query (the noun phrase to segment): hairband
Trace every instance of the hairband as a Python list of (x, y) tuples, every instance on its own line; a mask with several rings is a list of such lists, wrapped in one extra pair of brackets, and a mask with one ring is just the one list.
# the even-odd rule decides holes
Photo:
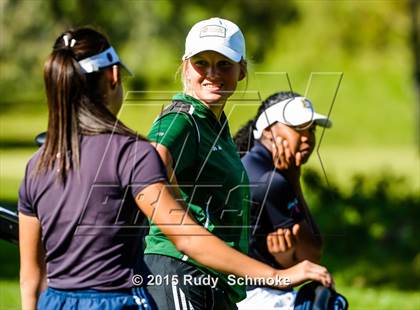
[(69, 42), (69, 37), (66, 33), (63, 37), (64, 43), (66, 47), (70, 47), (70, 48), (74, 47), (75, 43), (76, 45), (76, 41), (73, 37), (70, 41), (70, 45)]

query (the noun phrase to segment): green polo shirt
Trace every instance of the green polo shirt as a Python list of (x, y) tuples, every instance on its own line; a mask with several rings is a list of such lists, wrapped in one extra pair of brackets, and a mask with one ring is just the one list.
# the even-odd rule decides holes
[[(229, 245), (244, 253), (248, 253), (249, 181), (232, 139), (225, 114), (218, 120), (208, 108), (198, 100), (186, 94), (180, 93), (173, 97), (173, 100), (182, 101), (193, 106), (190, 110), (192, 117), (184, 113), (172, 112), (156, 119), (147, 138), (167, 147), (172, 155), (174, 169), (183, 199), (198, 222)], [(246, 297), (245, 286), (228, 286), (226, 275), (204, 267), (177, 250), (173, 243), (151, 222), (150, 232), (146, 239), (146, 254), (161, 254), (188, 261), (208, 273), (216, 275), (220, 278), (219, 282), (224, 286), (233, 302), (237, 302)], [(202, 244), (205, 248), (205, 239)]]

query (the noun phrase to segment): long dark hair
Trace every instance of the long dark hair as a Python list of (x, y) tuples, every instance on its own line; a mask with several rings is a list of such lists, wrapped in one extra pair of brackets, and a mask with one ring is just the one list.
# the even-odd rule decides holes
[(108, 40), (104, 35), (89, 27), (84, 27), (74, 30), (69, 30), (60, 35), (56, 40), (51, 53), (44, 66), (44, 79), (49, 111), (47, 138), (40, 158), (37, 164), (37, 173), (55, 168), (57, 170), (60, 178), (64, 181), (69, 170), (79, 168), (80, 156), (79, 143), (80, 135), (93, 135), (105, 133), (110, 133), (133, 136), (138, 138), (144, 139), (120, 122), (105, 106), (105, 97), (100, 83), (104, 77), (104, 71), (93, 72), (88, 74), (83, 73), (78, 61), (97, 54), (110, 47)]
[(247, 153), (254, 145), (254, 140), (253, 131), (255, 128), (255, 124), (261, 114), (269, 107), (279, 102), (287, 99), (302, 96), (299, 94), (294, 92), (288, 91), (281, 91), (271, 95), (265, 100), (261, 104), (258, 109), (257, 114), (242, 127), (238, 130), (234, 137), (234, 141), (237, 146), (239, 153), (241, 157)]

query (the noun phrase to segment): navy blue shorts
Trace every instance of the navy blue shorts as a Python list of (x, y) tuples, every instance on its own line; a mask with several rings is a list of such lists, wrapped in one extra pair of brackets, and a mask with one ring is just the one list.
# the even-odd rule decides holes
[(51, 288), (47, 288), (40, 296), (37, 306), (37, 309), (64, 309), (68, 310), (83, 309), (107, 309), (111, 310), (118, 309), (136, 309), (149, 310), (154, 309), (150, 306), (146, 291), (142, 288), (136, 288), (124, 290), (107, 292), (89, 289), (85, 290), (60, 290)]

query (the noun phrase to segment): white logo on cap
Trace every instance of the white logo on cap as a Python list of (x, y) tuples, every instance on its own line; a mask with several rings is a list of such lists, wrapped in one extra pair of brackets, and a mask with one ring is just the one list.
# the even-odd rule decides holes
[(207, 25), (202, 28), (199, 35), (200, 35), (200, 38), (205, 37), (220, 37), (225, 38), (226, 36), (226, 28), (222, 26), (216, 25)]

